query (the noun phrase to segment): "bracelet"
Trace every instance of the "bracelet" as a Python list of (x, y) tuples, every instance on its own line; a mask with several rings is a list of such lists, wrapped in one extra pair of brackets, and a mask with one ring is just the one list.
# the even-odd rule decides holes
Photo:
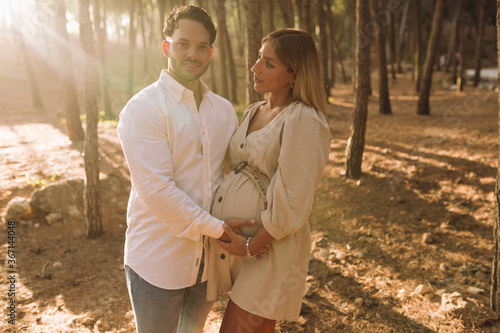
[(250, 241), (252, 237), (248, 237), (246, 241), (246, 253), (245, 258), (248, 262), (249, 261), (253, 263), (256, 260), (257, 256), (250, 253), (249, 246)]

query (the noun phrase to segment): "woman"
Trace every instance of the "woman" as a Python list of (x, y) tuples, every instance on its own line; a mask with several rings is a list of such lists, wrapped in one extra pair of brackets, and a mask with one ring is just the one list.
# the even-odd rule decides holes
[(302, 30), (286, 29), (273, 32), (263, 39), (258, 60), (252, 68), (255, 90), (260, 93), (268, 93), (268, 100), (253, 104), (246, 109), (241, 125), (232, 138), (226, 157), (227, 166), (229, 173), (215, 194), (211, 213), (218, 218), (256, 218), (255, 226), (241, 228), (244, 237), (226, 228), (231, 238), (231, 243), (219, 242), (213, 239), (208, 240), (208, 298), (212, 298), (232, 288), (230, 300), (226, 309), (220, 332), (274, 332), (276, 320), (297, 320), (299, 314), (308, 266), (311, 240), (308, 219), (312, 206), (313, 198), (328, 159), (330, 144), (329, 126), (326, 115), (326, 99), (319, 59), (314, 40), (308, 32)]

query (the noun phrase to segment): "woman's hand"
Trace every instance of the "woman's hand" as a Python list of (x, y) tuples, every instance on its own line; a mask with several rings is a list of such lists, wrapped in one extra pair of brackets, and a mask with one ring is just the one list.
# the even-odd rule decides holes
[(241, 235), (236, 233), (228, 224), (224, 224), (224, 232), (230, 237), (230, 242), (226, 242), (222, 240), (218, 239), (217, 242), (224, 250), (228, 252), (232, 255), (239, 256), (246, 256), (246, 242), (247, 238)]

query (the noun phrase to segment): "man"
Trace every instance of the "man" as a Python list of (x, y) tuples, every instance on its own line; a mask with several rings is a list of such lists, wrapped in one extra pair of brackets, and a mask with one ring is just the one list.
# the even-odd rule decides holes
[[(206, 282), (202, 283), (203, 261), (203, 236), (229, 240), (223, 229), (224, 222), (209, 215), (212, 194), (223, 179), (222, 164), (230, 138), (238, 126), (237, 117), (231, 104), (226, 100), (212, 93), (199, 78), (206, 72), (211, 59), (216, 30), (210, 16), (201, 8), (194, 6), (175, 7), (167, 20), (164, 31), (166, 39), (162, 44), (163, 53), (168, 59), (168, 69), (162, 71), (159, 80), (135, 95), (127, 104), (120, 114), (118, 133), (131, 175), (132, 186), (128, 208), (125, 250), (125, 267), (128, 287), (138, 332), (201, 332), (213, 302), (206, 302)], [(240, 225), (249, 225), (251, 221), (225, 220), (227, 224), (237, 229)]]

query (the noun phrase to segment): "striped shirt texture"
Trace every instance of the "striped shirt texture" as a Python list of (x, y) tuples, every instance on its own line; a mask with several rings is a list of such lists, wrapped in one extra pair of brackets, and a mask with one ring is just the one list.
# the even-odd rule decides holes
[(121, 112), (117, 131), (130, 172), (132, 186), (128, 205), (124, 263), (129, 266), (150, 284), (166, 289), (179, 289), (195, 285), (203, 250), (203, 235), (219, 238), (223, 232), (223, 222), (209, 214), (212, 195), (223, 179), (222, 165), (230, 139), (238, 126), (236, 114), (230, 102), (212, 93), (204, 83), (200, 81), (203, 98), (198, 111), (192, 91), (186, 88), (163, 70), (158, 81), (139, 92), (127, 104)]

